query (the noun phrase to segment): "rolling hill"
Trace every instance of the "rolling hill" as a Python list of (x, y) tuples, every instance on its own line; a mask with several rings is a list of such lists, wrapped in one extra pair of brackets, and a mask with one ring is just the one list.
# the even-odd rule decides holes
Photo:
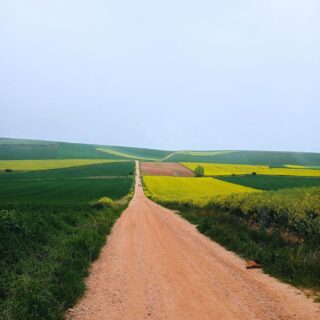
[(266, 151), (235, 151), (229, 150), (225, 151), (221, 150), (211, 151), (171, 151), (141, 148), (85, 144), (21, 139), (0, 138), (0, 160), (7, 160), (60, 159), (91, 159), (132, 160), (134, 159), (146, 161), (183, 162), (200, 162), (215, 163), (238, 164), (245, 164), (268, 165), (274, 167), (279, 167), (287, 165), (314, 166), (320, 166), (320, 153), (290, 152)]

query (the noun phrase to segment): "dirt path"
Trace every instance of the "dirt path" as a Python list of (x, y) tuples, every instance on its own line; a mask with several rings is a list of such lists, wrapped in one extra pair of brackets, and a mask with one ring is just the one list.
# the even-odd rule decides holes
[(87, 281), (88, 289), (85, 295), (78, 305), (69, 312), (70, 319), (115, 320), (171, 319), (176, 320), (220, 320), (239, 319), (243, 320), (256, 319), (290, 319), (313, 320), (320, 319), (320, 310), (319, 305), (306, 298), (301, 292), (264, 274), (259, 270), (246, 270), (244, 261), (232, 253), (198, 233), (195, 227), (171, 211), (161, 207), (146, 198), (139, 184), (139, 175), (137, 175), (135, 196), (130, 205), (115, 225), (106, 245), (102, 251), (100, 258), (94, 263), (91, 273)]

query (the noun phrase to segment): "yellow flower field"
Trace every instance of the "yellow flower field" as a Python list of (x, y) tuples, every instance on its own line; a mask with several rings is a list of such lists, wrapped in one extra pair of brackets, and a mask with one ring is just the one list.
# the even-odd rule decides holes
[(190, 169), (194, 171), (197, 166), (200, 165), (204, 167), (204, 171), (206, 176), (219, 176), (237, 174), (251, 174), (255, 171), (257, 174), (266, 175), (292, 176), (299, 176), (320, 177), (320, 170), (313, 169), (297, 168), (270, 168), (269, 166), (257, 165), (228, 164), (206, 163), (190, 163), (184, 162), (183, 165)]
[(235, 184), (226, 182), (212, 178), (179, 177), (157, 176), (145, 176), (143, 179), (147, 191), (146, 193), (156, 200), (167, 202), (191, 202), (199, 206), (204, 206), (217, 195), (224, 195), (233, 193), (252, 192), (259, 192), (259, 190)]
[(82, 166), (96, 164), (104, 163), (115, 162), (114, 160), (96, 159), (51, 159), (49, 160), (0, 160), (0, 170), (11, 169), (15, 171), (23, 171), (40, 170), (44, 170), (64, 168)]

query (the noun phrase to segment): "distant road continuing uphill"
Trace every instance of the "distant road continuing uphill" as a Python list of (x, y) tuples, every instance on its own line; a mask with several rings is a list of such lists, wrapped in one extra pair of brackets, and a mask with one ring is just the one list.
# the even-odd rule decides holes
[(140, 183), (139, 171), (137, 170), (135, 195), (128, 208), (117, 222), (100, 257), (93, 265), (91, 273), (87, 280), (88, 289), (79, 304), (68, 313), (69, 319), (98, 320), (141, 320), (145, 319), (196, 320), (262, 319), (287, 320), (291, 319), (312, 320), (320, 319), (320, 309), (318, 305), (307, 298), (299, 291), (264, 274), (259, 270), (246, 270), (244, 261), (234, 254), (199, 233), (196, 228), (173, 212), (154, 203), (144, 196)]

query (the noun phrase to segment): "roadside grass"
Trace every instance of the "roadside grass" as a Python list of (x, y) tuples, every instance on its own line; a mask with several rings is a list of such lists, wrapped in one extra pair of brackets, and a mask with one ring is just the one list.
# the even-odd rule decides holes
[(259, 260), (262, 264), (265, 272), (295, 286), (312, 290), (316, 297), (320, 301), (320, 198), (320, 186), (310, 188), (298, 188), (256, 193), (242, 193), (216, 197), (204, 207), (198, 207), (193, 203), (181, 201), (158, 201), (159, 203), (172, 209), (179, 210), (180, 215), (196, 225), (199, 231), (248, 260)]
[(239, 176), (218, 176), (214, 178), (224, 181), (241, 185), (257, 189), (264, 190), (276, 190), (288, 188), (307, 187), (320, 186), (320, 178), (317, 177), (279, 176), (255, 175), (243, 175)]
[(127, 205), (128, 200), (124, 200), (118, 206), (96, 210), (87, 205), (8, 205), (0, 204), (0, 219), (0, 318), (4, 320), (48, 320), (63, 319), (64, 312), (67, 308), (72, 306), (83, 293), (85, 289), (84, 279), (88, 274), (90, 263), (98, 257), (101, 248), (105, 242), (105, 237), (110, 231), (113, 224)]
[(257, 260), (262, 264), (264, 272), (281, 280), (297, 287), (311, 289), (317, 301), (320, 302), (320, 254), (319, 247), (315, 244), (311, 242), (296, 242), (288, 236), (287, 240), (279, 230), (268, 230), (262, 227), (255, 227), (251, 225), (243, 218), (228, 214), (225, 212), (212, 211), (206, 212), (193, 209), (182, 210), (180, 214), (192, 223), (196, 225), (199, 231), (213, 240), (219, 243), (229, 250), (235, 252), (244, 259), (251, 260)]

